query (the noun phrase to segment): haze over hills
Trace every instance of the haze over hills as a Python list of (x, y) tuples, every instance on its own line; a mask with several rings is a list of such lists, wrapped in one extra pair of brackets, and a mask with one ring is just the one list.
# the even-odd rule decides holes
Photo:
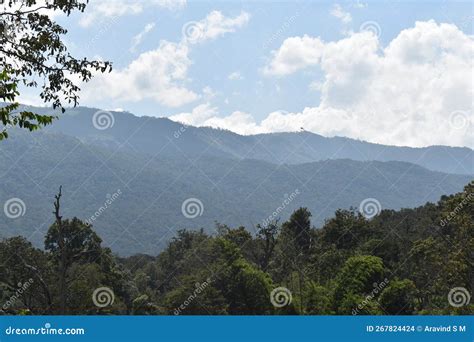
[[(13, 130), (10, 138), (0, 144), (1, 204), (11, 198), (20, 198), (26, 209), (23, 216), (11, 220), (2, 215), (0, 230), (2, 237), (24, 235), (39, 246), (52, 220), (52, 199), (59, 185), (63, 185), (63, 217), (76, 216), (85, 220), (91, 218), (109, 198), (115, 199), (92, 223), (107, 245), (122, 256), (137, 253), (158, 254), (179, 228), (197, 229), (201, 227), (213, 233), (216, 221), (233, 226), (243, 225), (251, 230), (279, 208), (278, 217), (285, 220), (298, 206), (308, 207), (313, 214), (313, 223), (318, 227), (339, 208), (357, 207), (365, 198), (376, 198), (383, 208), (396, 209), (421, 205), (428, 201), (437, 201), (441, 195), (459, 192), (473, 177), (468, 175), (456, 175), (432, 171), (414, 164), (403, 162), (358, 161), (345, 159), (316, 161), (296, 164), (279, 164), (257, 159), (242, 159), (224, 148), (243, 151), (249, 137), (244, 137), (225, 131), (187, 127), (180, 131), (180, 125), (165, 119), (136, 118), (129, 114), (115, 113), (114, 127), (101, 131), (87, 126), (91, 115), (87, 114), (62, 119), (46, 131), (26, 133)], [(192, 219), (183, 216), (182, 203), (189, 198), (198, 198), (204, 206), (200, 216)], [(223, 143), (216, 142), (207, 144), (210, 132)], [(122, 130), (135, 133), (129, 140)], [(182, 133), (177, 139), (173, 135), (175, 130)], [(77, 132), (80, 139), (67, 135)], [(262, 149), (268, 144), (264, 137)], [(295, 138), (308, 133), (295, 134)], [(286, 136), (277, 134), (269, 137)], [(282, 205), (289, 198), (288, 204)]]
[[(112, 112), (113, 125), (103, 130), (96, 129), (93, 124), (93, 116), (99, 109), (81, 107), (71, 109), (51, 126), (47, 128), (48, 131), (59, 132), (76, 137), (82, 140), (105, 146), (118, 146), (123, 145), (131, 151), (153, 155), (157, 153), (172, 156), (181, 155), (191, 159), (202, 155), (218, 157), (261, 160), (276, 164), (294, 164), (334, 159), (349, 159), (363, 161), (402, 161), (416, 164), (431, 170), (449, 173), (474, 175), (474, 151), (469, 148), (438, 146), (416, 148), (380, 145), (343, 137), (328, 138), (309, 132), (278, 133), (243, 136), (230, 131), (210, 128), (186, 126), (165, 118), (138, 117), (126, 112)], [(35, 111), (46, 112), (45, 108), (34, 108)]]

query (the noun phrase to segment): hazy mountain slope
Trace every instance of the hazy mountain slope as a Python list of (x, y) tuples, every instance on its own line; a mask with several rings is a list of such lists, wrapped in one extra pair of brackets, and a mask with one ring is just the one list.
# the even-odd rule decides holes
[(251, 136), (242, 136), (229, 131), (187, 126), (162, 118), (137, 117), (129, 113), (113, 112), (114, 125), (102, 131), (93, 127), (92, 118), (97, 109), (80, 107), (70, 110), (51, 126), (49, 130), (75, 136), (85, 141), (115, 146), (125, 143), (130, 150), (152, 154), (159, 152), (172, 156), (180, 154), (191, 158), (200, 155), (257, 159), (279, 164), (284, 163), (293, 164), (332, 159), (348, 159), (364, 161), (403, 161), (417, 164), (431, 170), (457, 174), (474, 174), (474, 151), (468, 148), (437, 146), (422, 148), (399, 147), (382, 145), (341, 137), (328, 138), (308, 132), (263, 134)]
[[(232, 226), (243, 225), (250, 229), (270, 215), (289, 197), (295, 198), (278, 213), (285, 220), (298, 206), (307, 206), (313, 214), (314, 223), (319, 225), (338, 208), (357, 207), (364, 198), (375, 197), (384, 208), (414, 207), (429, 201), (435, 201), (443, 194), (458, 192), (473, 177), (433, 172), (413, 164), (398, 162), (361, 162), (349, 160), (331, 160), (293, 165), (277, 165), (262, 161), (224, 158), (196, 154), (191, 161), (179, 154), (173, 157), (156, 151), (154, 158), (131, 152), (132, 147), (125, 145), (121, 148), (105, 148), (83, 143), (74, 138), (59, 134), (43, 133), (16, 133), (0, 145), (0, 171), (2, 182), (0, 188), (0, 201), (2, 205), (10, 198), (20, 198), (25, 204), (26, 210), (23, 216), (11, 219), (2, 214), (0, 221), (0, 236), (24, 235), (39, 245), (52, 219), (52, 199), (59, 185), (63, 185), (64, 200), (63, 205), (65, 217), (77, 216), (88, 220), (119, 188), (121, 193), (97, 218), (94, 225), (107, 244), (122, 255), (142, 252), (157, 254), (179, 228), (203, 228), (212, 232), (215, 220)], [(202, 215), (192, 219), (186, 218), (181, 211), (182, 202), (191, 197), (198, 198), (205, 206)]]

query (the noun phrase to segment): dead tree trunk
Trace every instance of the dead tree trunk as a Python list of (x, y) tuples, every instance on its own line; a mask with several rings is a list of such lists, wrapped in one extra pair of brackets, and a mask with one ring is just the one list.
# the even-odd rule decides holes
[(62, 185), (59, 188), (59, 193), (55, 197), (54, 207), (55, 209), (54, 213), (55, 215), (58, 232), (58, 245), (60, 258), (59, 263), (59, 273), (60, 307), (60, 314), (65, 315), (67, 310), (67, 286), (66, 281), (67, 271), (66, 246), (62, 222), (62, 217), (60, 214), (60, 199), (62, 195)]

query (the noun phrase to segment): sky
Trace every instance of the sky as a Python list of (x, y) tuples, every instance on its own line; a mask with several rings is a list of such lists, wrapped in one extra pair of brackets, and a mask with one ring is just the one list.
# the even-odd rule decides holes
[[(473, 41), (474, 4), (469, 2), (443, 1), (350, 1), (344, 2), (300, 1), (213, 1), (157, 0), (132, 1), (120, 0), (91, 0), (84, 13), (54, 16), (56, 20), (69, 30), (64, 41), (74, 56), (113, 61), (113, 71), (105, 75), (97, 75), (90, 83), (82, 85), (80, 105), (110, 110), (127, 111), (140, 116), (166, 117), (189, 125), (220, 127), (242, 134), (250, 134), (306, 130), (326, 136), (345, 136), (377, 143), (418, 147), (431, 145), (474, 146), (473, 131), (474, 46)], [(24, 103), (37, 104), (34, 95), (26, 93), (23, 98)]]

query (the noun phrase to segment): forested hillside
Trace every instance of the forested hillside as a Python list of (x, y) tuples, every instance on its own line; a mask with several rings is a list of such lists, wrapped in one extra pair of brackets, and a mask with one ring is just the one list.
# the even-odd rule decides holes
[[(122, 149), (154, 156), (159, 150), (161, 155), (172, 156), (183, 155), (191, 159), (203, 156), (261, 160), (276, 164), (293, 164), (306, 163), (331, 159), (350, 159), (360, 161), (399, 161), (413, 163), (434, 171), (458, 174), (474, 175), (474, 151), (466, 147), (432, 146), (421, 148), (382, 145), (344, 137), (326, 137), (306, 131), (263, 134), (244, 136), (226, 130), (184, 125), (166, 118), (146, 117), (139, 117), (127, 112), (104, 111), (95, 108), (80, 107), (68, 109), (54, 125), (48, 126), (46, 130), (73, 136), (84, 141)], [(49, 108), (25, 107), (40, 113), (51, 113)]]
[[(459, 192), (472, 176), (446, 174), (430, 171), (417, 165), (401, 162), (390, 162), (342, 160), (329, 160), (293, 165), (280, 165), (257, 160), (243, 160), (227, 157), (212, 157), (201, 154), (189, 156), (180, 152), (173, 156), (158, 150), (153, 157), (131, 151), (133, 147), (113, 148), (84, 142), (63, 134), (19, 132), (0, 144), (0, 172), (2, 179), (0, 190), (0, 202), (4, 203), (15, 197), (24, 202), (24, 214), (13, 219), (0, 219), (0, 237), (26, 236), (37, 246), (42, 246), (42, 237), (51, 223), (50, 202), (59, 184), (63, 185), (64, 196), (63, 211), (66, 217), (76, 216), (84, 220), (93, 219), (94, 226), (106, 245), (124, 257), (138, 252), (155, 255), (162, 251), (178, 229), (203, 229), (207, 233), (212, 233), (215, 220), (230, 226), (245, 226), (252, 232), (271, 215), (286, 220), (295, 209), (305, 206), (313, 213), (313, 224), (318, 227), (338, 209), (358, 208), (364, 199), (375, 198), (384, 209), (412, 208), (437, 199), (443, 194)], [(200, 215), (190, 218), (183, 215), (182, 206), (188, 198), (197, 198), (202, 204)], [(113, 203), (106, 205), (113, 195)]]
[[(33, 247), (23, 236), (6, 239), (0, 243), (0, 285), (4, 314), (182, 314), (217, 314), (221, 315), (270, 314), (320, 315), (399, 314), (474, 314), (474, 305), (469, 303), (467, 292), (452, 293), (461, 288), (472, 293), (474, 280), (473, 254), (474, 248), (474, 183), (470, 182), (461, 193), (442, 197), (438, 203), (400, 211), (384, 210), (370, 221), (355, 211), (339, 210), (319, 229), (314, 228), (310, 211), (304, 207), (295, 210), (288, 221), (282, 222), (274, 221), (259, 227), (255, 236), (244, 227), (230, 227), (218, 224), (216, 234), (210, 235), (202, 231), (180, 231), (158, 256), (140, 254), (125, 258), (116, 257), (111, 250), (102, 246), (100, 238), (92, 227), (75, 218), (63, 219), (55, 209), (56, 221), (46, 232), (44, 250)], [(23, 294), (12, 301), (20, 286)], [(69, 243), (65, 249), (61, 247), (62, 238)], [(96, 296), (99, 291), (105, 291), (100, 298)], [(68, 285), (61, 290), (61, 281)], [(60, 202), (56, 197), (57, 210)]]

